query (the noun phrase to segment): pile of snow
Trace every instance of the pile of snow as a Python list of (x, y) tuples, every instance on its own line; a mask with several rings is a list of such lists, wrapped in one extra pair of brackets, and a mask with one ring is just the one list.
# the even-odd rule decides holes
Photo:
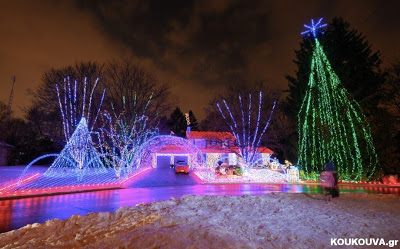
[(124, 207), (113, 213), (93, 213), (83, 216), (75, 215), (65, 221), (57, 219), (50, 220), (43, 224), (28, 225), (20, 229), (0, 234), (0, 248), (7, 248), (199, 248), (323, 248), (330, 247), (331, 238), (383, 238), (387, 241), (393, 239), (399, 239), (400, 204), (399, 197), (392, 195), (345, 194), (327, 203), (322, 195), (272, 193), (272, 194), (252, 196), (185, 196), (181, 198), (147, 204), (140, 204), (135, 207)]
[(203, 170), (199, 170), (193, 171), (203, 182), (216, 183), (246, 183), (250, 182), (255, 183), (283, 183), (287, 182), (286, 175), (282, 173), (273, 170), (267, 169), (248, 169), (248, 176), (226, 175), (212, 175), (210, 178), (210, 171)]

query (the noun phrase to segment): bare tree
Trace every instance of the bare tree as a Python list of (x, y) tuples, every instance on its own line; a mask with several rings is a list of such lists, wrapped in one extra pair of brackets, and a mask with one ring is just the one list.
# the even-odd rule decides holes
[[(27, 111), (26, 109), (27, 118), (32, 124), (41, 136), (50, 138), (57, 143), (62, 144), (66, 138), (63, 134), (63, 129), (62, 114), (60, 111), (59, 102), (56, 85), (59, 84), (59, 93), (62, 100), (69, 98), (70, 94), (68, 91), (68, 83), (64, 90), (64, 79), (70, 79), (70, 83), (71, 89), (75, 87), (75, 79), (76, 81), (76, 88), (77, 98), (76, 105), (82, 105), (82, 101), (84, 89), (84, 83), (86, 77), (86, 90), (90, 95), (96, 83), (96, 79), (102, 77), (103, 65), (96, 62), (77, 62), (74, 66), (70, 66), (58, 69), (53, 68), (43, 74), (42, 79), (42, 84), (35, 90), (28, 90), (28, 92), (33, 98), (32, 105)], [(95, 105), (99, 103), (102, 95), (103, 86), (101, 86), (102, 81), (93, 94), (93, 98)], [(99, 106), (91, 106), (91, 112), (95, 112)], [(74, 93), (71, 91), (71, 98), (73, 98)], [(81, 113), (77, 109), (78, 113), (78, 117)]]
[[(117, 113), (123, 112), (123, 103), (120, 101), (125, 98), (126, 114), (129, 119), (131, 115), (137, 114), (146, 110), (146, 113), (140, 113), (149, 117), (149, 124), (154, 126), (158, 117), (168, 114), (172, 107), (176, 104), (171, 96), (169, 85), (160, 81), (154, 75), (147, 72), (142, 68), (134, 64), (127, 59), (122, 60), (113, 60), (108, 62), (105, 67), (104, 80), (107, 86), (107, 103), (111, 105), (112, 104)], [(152, 100), (148, 108), (144, 108), (149, 100), (150, 96), (152, 96)]]
[[(241, 120), (241, 110), (238, 95), (239, 93), (242, 97), (246, 97), (251, 93), (254, 101), (260, 91), (263, 92), (262, 110), (271, 110), (275, 99), (277, 103), (274, 113), (274, 117), (271, 121), (270, 126), (261, 141), (261, 146), (266, 146), (274, 151), (277, 156), (282, 160), (286, 159), (293, 160), (293, 158), (296, 153), (293, 149), (293, 145), (287, 145), (292, 142), (290, 137), (296, 127), (290, 121), (282, 110), (283, 90), (268, 87), (261, 82), (253, 84), (246, 83), (240, 84), (227, 85), (223, 91), (212, 98), (205, 110), (207, 115), (201, 124), (201, 130), (220, 131), (230, 131), (230, 128), (222, 117), (216, 106), (217, 103), (221, 103), (222, 99), (225, 99), (229, 106), (236, 120)], [(251, 116), (250, 128), (251, 132), (255, 132), (256, 115)], [(260, 121), (260, 122), (265, 123), (268, 117), (264, 111)], [(248, 106), (247, 99), (243, 99), (243, 106)]]
[[(271, 119), (276, 105), (276, 101), (273, 102), (273, 105), (268, 115), (265, 115), (266, 111), (262, 109), (262, 99), (263, 95), (260, 91), (254, 98), (258, 100), (252, 101), (252, 96), (251, 92), (247, 97), (242, 97), (240, 93), (238, 94), (239, 110), (235, 111), (230, 108), (235, 105), (231, 105), (224, 99), (219, 103), (216, 104), (222, 117), (228, 125), (235, 138), (239, 151), (240, 158), (241, 158), (245, 168), (250, 168), (255, 161), (258, 150), (261, 144), (261, 141), (270, 124)], [(265, 122), (261, 122), (261, 116), (266, 117)]]
[[(111, 110), (113, 106), (116, 113), (122, 113), (124, 104), (121, 100), (125, 99), (125, 117), (130, 118), (138, 114), (148, 116), (148, 126), (156, 126), (158, 117), (168, 114), (175, 104), (170, 92), (170, 88), (166, 83), (162, 83), (157, 78), (140, 67), (126, 59), (124, 60), (112, 60), (104, 64), (100, 64), (96, 62), (78, 62), (74, 65), (58, 69), (52, 69), (44, 73), (42, 77), (42, 84), (35, 90), (28, 90), (29, 94), (33, 96), (33, 103), (31, 107), (26, 110), (27, 118), (42, 137), (50, 138), (59, 144), (63, 144), (67, 138), (63, 134), (64, 127), (62, 120), (62, 114), (59, 107), (59, 101), (56, 86), (58, 83), (60, 99), (64, 104), (64, 98), (68, 99), (70, 94), (68, 89), (71, 88), (72, 108), (74, 108), (74, 102), (76, 99), (76, 106), (82, 107), (75, 110), (78, 117), (83, 110), (82, 106), (83, 96), (88, 99), (93, 92), (92, 106), (90, 108), (90, 116), (95, 117), (103, 93), (103, 89), (106, 89), (106, 95), (103, 105), (103, 109)], [(90, 128), (96, 130), (101, 126), (98, 118), (96, 124), (89, 124)], [(147, 109), (144, 108), (148, 101), (151, 95), (153, 99)], [(89, 109), (89, 105), (85, 105), (85, 114), (88, 114)], [(69, 78), (70, 83), (66, 82), (64, 87), (64, 80)], [(75, 99), (75, 79), (77, 98)], [(84, 94), (85, 88), (85, 78), (86, 80), (86, 95)], [(97, 87), (95, 88), (96, 80), (99, 79)], [(67, 100), (69, 109), (71, 106)], [(144, 109), (147, 113), (141, 113)]]
[(124, 171), (130, 172), (138, 165), (133, 165), (133, 158), (139, 147), (150, 138), (158, 134), (158, 129), (147, 125), (148, 118), (144, 115), (143, 115), (151, 102), (151, 96), (144, 107), (144, 109), (128, 118), (126, 116), (127, 111), (124, 105), (122, 113), (116, 114), (114, 108), (112, 112), (104, 111), (102, 117), (103, 121), (100, 130), (100, 138), (101, 142), (100, 147), (101, 151), (104, 156), (103, 158), (107, 165), (111, 166), (115, 171), (116, 177), (119, 178)]
[(7, 125), (6, 127), (7, 120), (9, 117), (8, 108), (6, 104), (4, 102), (0, 101), (0, 141), (4, 141), (6, 139), (7, 135)]

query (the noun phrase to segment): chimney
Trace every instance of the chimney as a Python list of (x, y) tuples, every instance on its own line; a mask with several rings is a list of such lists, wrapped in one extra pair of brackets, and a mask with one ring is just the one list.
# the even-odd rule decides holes
[(188, 139), (190, 135), (191, 128), (190, 126), (190, 122), (189, 113), (185, 113), (185, 117), (187, 122), (187, 126), (186, 137)]

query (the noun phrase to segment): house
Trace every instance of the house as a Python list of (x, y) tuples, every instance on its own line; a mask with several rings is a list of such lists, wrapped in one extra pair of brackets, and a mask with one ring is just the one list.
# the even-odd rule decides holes
[[(148, 151), (147, 155), (151, 155), (151, 165), (155, 168), (168, 168), (172, 165), (176, 165), (178, 161), (187, 164), (192, 167), (193, 163), (198, 165), (200, 164), (207, 167), (216, 167), (220, 164), (227, 165), (237, 165), (240, 159), (239, 154), (239, 149), (236, 144), (234, 135), (229, 132), (199, 131), (190, 131), (189, 126), (186, 134), (186, 138), (187, 139), (171, 135), (164, 135), (154, 138), (147, 146), (146, 151)], [(265, 147), (259, 147), (257, 153), (256, 164), (261, 165), (268, 165), (273, 151)]]
[(0, 166), (8, 165), (8, 159), (10, 155), (12, 149), (16, 148), (15, 147), (6, 143), (2, 142), (0, 142)]
[[(208, 167), (215, 167), (220, 163), (228, 165), (236, 165), (238, 159), (239, 149), (235, 143), (235, 138), (233, 134), (229, 132), (200, 131), (191, 131), (188, 129), (186, 136), (187, 139), (199, 148), (203, 155), (205, 161)], [(269, 163), (269, 159), (273, 153), (273, 151), (265, 147), (260, 147), (257, 152), (259, 153), (256, 158), (257, 164), (266, 165)]]

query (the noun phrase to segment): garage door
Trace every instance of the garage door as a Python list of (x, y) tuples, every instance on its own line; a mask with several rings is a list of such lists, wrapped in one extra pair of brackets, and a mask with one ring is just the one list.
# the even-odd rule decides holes
[(186, 156), (174, 156), (174, 162), (176, 165), (178, 161), (184, 161), (185, 164), (188, 164), (188, 157)]
[(157, 168), (169, 168), (170, 166), (170, 156), (157, 156)]

